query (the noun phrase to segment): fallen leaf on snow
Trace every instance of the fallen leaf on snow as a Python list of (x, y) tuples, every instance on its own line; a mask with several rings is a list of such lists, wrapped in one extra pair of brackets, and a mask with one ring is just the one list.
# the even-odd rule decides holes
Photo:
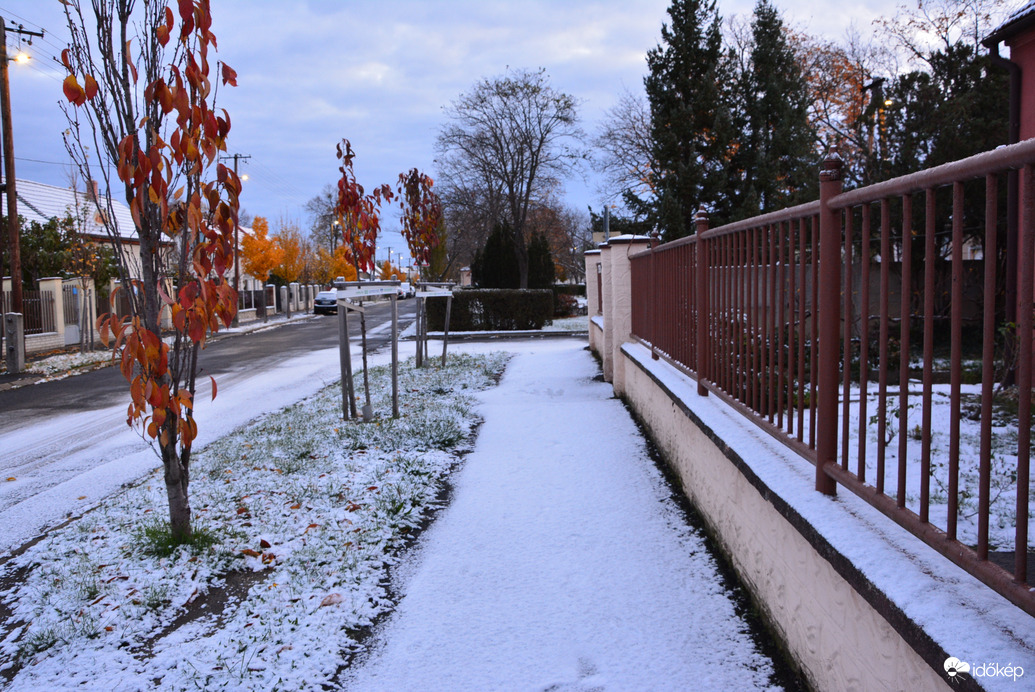
[(334, 605), (341, 603), (343, 600), (343, 596), (338, 593), (332, 593), (322, 599), (319, 607), (322, 607)]

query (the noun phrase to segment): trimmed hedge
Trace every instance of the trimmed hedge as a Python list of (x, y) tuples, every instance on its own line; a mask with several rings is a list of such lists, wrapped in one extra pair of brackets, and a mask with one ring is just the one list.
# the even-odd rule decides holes
[[(554, 310), (553, 293), (550, 289), (465, 289), (454, 293), (450, 318), (450, 331), (500, 331), (540, 329), (552, 318)], [(426, 301), (430, 331), (443, 331), (446, 303), (444, 299), (433, 299)]]
[(552, 288), (556, 295), (561, 295), (586, 296), (586, 284), (554, 284)]
[(565, 318), (577, 315), (577, 301), (576, 296), (586, 296), (586, 286), (583, 284), (553, 284), (552, 289), (554, 296), (554, 318)]

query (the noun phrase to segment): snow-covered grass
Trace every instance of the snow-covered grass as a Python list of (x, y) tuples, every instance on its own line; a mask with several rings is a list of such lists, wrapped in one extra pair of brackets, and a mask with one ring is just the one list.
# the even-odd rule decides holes
[[(870, 381), (868, 385), (864, 412), (860, 403), (860, 391), (857, 384), (852, 385), (849, 397), (849, 470), (857, 474), (860, 451), (860, 434), (866, 435), (862, 452), (865, 463), (865, 481), (874, 487), (878, 480), (878, 456), (884, 448), (884, 492), (894, 498), (897, 494), (899, 473), (900, 415), (899, 387), (895, 385), (887, 388), (884, 438), (880, 436), (879, 383)], [(1009, 410), (1007, 397), (1000, 395), (995, 398), (991, 440), (989, 546), (991, 550), (1014, 551), (1016, 518), (1018, 421), (1016, 410)], [(978, 540), (978, 508), (981, 384), (963, 384), (961, 388), (961, 407), (959, 443), (959, 509), (957, 519), (958, 539), (964, 543), (976, 547)], [(930, 522), (943, 529), (947, 526), (951, 437), (950, 424), (952, 408), (950, 384), (934, 384), (932, 388), (930, 411)], [(920, 512), (923, 415), (922, 382), (911, 379), (906, 413), (906, 507), (916, 513)], [(1035, 548), (1035, 516), (1030, 516), (1028, 522), (1029, 550)], [(809, 438), (810, 422), (807, 409), (801, 428), (805, 439)], [(839, 402), (839, 434), (842, 429), (843, 409)], [(1035, 477), (1031, 478), (1029, 493), (1035, 497)], [(793, 423), (796, 432), (799, 425), (796, 410)]]
[[(111, 351), (103, 348), (85, 353), (74, 352), (57, 354), (26, 362), (25, 372), (42, 377), (39, 381), (55, 380), (106, 366), (111, 363), (112, 355)], [(0, 364), (0, 372), (6, 372), (6, 362)]]
[[(1000, 396), (996, 403), (1000, 414), (993, 416), (991, 443), (989, 544), (992, 550), (1014, 551), (1016, 517), (1018, 420), (1016, 413), (1002, 410), (1003, 400)], [(888, 388), (885, 436), (882, 441), (879, 436), (879, 389), (877, 383), (869, 383), (864, 424), (860, 425), (859, 389), (853, 386), (849, 409), (850, 449), (850, 470), (857, 470), (859, 450), (859, 430), (866, 434), (865, 456), (866, 478), (871, 485), (876, 484), (879, 449), (883, 446), (885, 457), (885, 492), (895, 497), (899, 478), (900, 410), (898, 386)], [(961, 542), (973, 546), (978, 542), (978, 507), (981, 385), (961, 385), (962, 412), (960, 417), (958, 538)], [(931, 463), (929, 475), (930, 487), (930, 522), (943, 528), (947, 525), (951, 446), (951, 387), (947, 384), (933, 385), (930, 411)], [(915, 512), (920, 510), (923, 413), (920, 381), (911, 381), (906, 413), (906, 506)], [(1035, 515), (1028, 518), (1029, 549), (1035, 546)], [(1035, 477), (1029, 485), (1029, 493), (1035, 496)]]
[(8, 561), (1, 576), (11, 585), (2, 596), (11, 613), (0, 635), (0, 669), (13, 678), (11, 690), (62, 689), (84, 684), (93, 689), (303, 689), (333, 678), (345, 652), (355, 644), (356, 633), (389, 607), (385, 586), (386, 571), (406, 537), (435, 504), (443, 476), (456, 464), (477, 422), (471, 408), (473, 391), (492, 385), (505, 366), (505, 355), (453, 355), (445, 368), (403, 366), (400, 373), (400, 418), (392, 421), (389, 372), (385, 367), (371, 369), (376, 421), (366, 424), (341, 420), (340, 388), (336, 384), (281, 412), (264, 417), (197, 452), (192, 465), (191, 499), (195, 529), (205, 538), (194, 548), (183, 546), (164, 556), (153, 550), (154, 538), (165, 533), (166, 500), (160, 474), (122, 493)]
[(579, 316), (554, 319), (551, 323), (543, 327), (543, 331), (588, 331), (589, 316)]

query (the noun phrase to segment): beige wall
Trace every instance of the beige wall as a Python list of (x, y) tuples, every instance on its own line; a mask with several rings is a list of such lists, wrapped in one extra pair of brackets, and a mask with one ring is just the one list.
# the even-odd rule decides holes
[[(874, 588), (848, 558), (834, 550), (812, 525), (759, 479), (733, 450), (740, 440), (721, 440), (690, 411), (697, 386), (688, 377), (679, 398), (661, 385), (650, 370), (658, 365), (641, 345), (630, 343), (631, 315), (629, 256), (646, 247), (646, 239), (619, 237), (601, 248), (599, 256), (586, 256), (588, 278), (594, 276), (596, 260), (602, 262), (602, 316), (590, 317), (590, 346), (601, 359), (605, 378), (641, 417), (682, 484), (683, 490), (699, 511), (788, 652), (812, 687), (821, 690), (942, 690), (950, 688), (941, 668), (946, 653), (887, 597)], [(804, 466), (802, 488), (810, 490), (811, 467), (801, 459), (794, 460)], [(641, 361), (630, 354), (647, 353)], [(801, 470), (797, 462), (787, 468)]]
[(820, 690), (946, 690), (949, 685), (870, 604), (760, 491), (725, 453), (640, 366), (625, 356), (625, 394), (631, 406), (648, 426), (663, 455), (677, 475), (687, 496), (699, 511), (786, 648), (812, 686)]

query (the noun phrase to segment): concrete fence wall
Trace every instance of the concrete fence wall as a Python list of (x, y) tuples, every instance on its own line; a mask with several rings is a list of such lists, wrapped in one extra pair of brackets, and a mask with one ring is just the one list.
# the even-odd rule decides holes
[[(994, 649), (1018, 634), (985, 619), (990, 611), (1015, 618), (1020, 611), (846, 491), (834, 499), (813, 491), (814, 467), (747, 421), (715, 396), (698, 396), (696, 382), (672, 365), (654, 358), (649, 348), (631, 339), (631, 316), (631, 290), (628, 256), (648, 246), (648, 238), (620, 236), (585, 256), (587, 277), (595, 277), (600, 263), (601, 288), (587, 281), (591, 320), (590, 345), (602, 362), (604, 375), (645, 424), (682, 487), (748, 589), (767, 622), (812, 687), (822, 690), (942, 690), (951, 688), (942, 666), (949, 656), (964, 656), (969, 647)], [(959, 627), (926, 616), (938, 601), (983, 603), (960, 609)], [(901, 579), (918, 595), (910, 599), (895, 593)], [(960, 628), (983, 633), (965, 642), (956, 638)], [(878, 563), (881, 577), (875, 580), (864, 563)], [(945, 592), (947, 581), (967, 594)], [(969, 680), (969, 689), (993, 689)], [(596, 300), (602, 305), (602, 315), (593, 317)]]

